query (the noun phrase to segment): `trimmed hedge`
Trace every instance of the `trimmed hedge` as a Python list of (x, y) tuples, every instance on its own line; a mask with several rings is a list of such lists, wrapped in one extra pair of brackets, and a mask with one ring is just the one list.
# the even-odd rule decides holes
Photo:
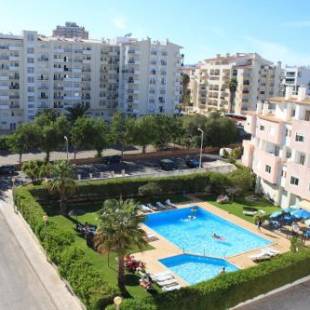
[(105, 281), (103, 277), (93, 265), (86, 253), (75, 245), (75, 234), (64, 229), (59, 225), (54, 222), (50, 222), (46, 225), (43, 220), (45, 213), (41, 206), (30, 193), (27, 187), (14, 188), (14, 200), (17, 207), (40, 241), (48, 256), (58, 267), (61, 275), (68, 281), (75, 292), (87, 307), (87, 309), (101, 309), (112, 302), (113, 298), (118, 292), (116, 288), (112, 287)]
[[(262, 294), (306, 276), (310, 274), (310, 248), (298, 253), (287, 253), (271, 260), (250, 268), (243, 270), (218, 276), (217, 278), (175, 291), (141, 299), (128, 299), (123, 302), (121, 309), (128, 310), (167, 310), (181, 310), (194, 309), (223, 310), (234, 306), (242, 302)], [(112, 310), (113, 306), (108, 306), (107, 309)]]
[[(203, 192), (209, 183), (209, 176), (215, 173), (197, 173), (193, 174), (180, 176), (162, 177), (154, 177), (126, 178), (101, 180), (83, 181), (79, 182), (78, 188), (74, 195), (70, 200), (83, 201), (102, 201), (106, 199), (122, 197), (127, 198), (137, 197), (139, 194), (139, 188), (144, 185), (150, 182), (159, 185), (163, 190), (164, 188), (163, 194), (173, 194), (192, 193)], [(34, 196), (43, 201), (50, 200), (57, 197), (51, 197), (50, 195), (43, 186), (34, 186), (31, 191)], [(225, 179), (227, 178), (224, 174), (217, 174), (218, 178)]]

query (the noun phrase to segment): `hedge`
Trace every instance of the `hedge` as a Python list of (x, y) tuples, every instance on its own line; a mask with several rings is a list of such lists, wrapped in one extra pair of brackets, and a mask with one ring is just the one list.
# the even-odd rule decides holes
[[(124, 301), (120, 310), (167, 310), (180, 310), (195, 309), (222, 310), (227, 309), (245, 301), (306, 276), (310, 274), (310, 249), (306, 249), (298, 253), (287, 253), (273, 259), (250, 268), (231, 273), (227, 273), (219, 276), (211, 280), (203, 282), (193, 286), (183, 288), (179, 290), (140, 299), (129, 299)], [(112, 310), (113, 306), (108, 306), (107, 309)]]
[[(166, 177), (153, 177), (127, 178), (85, 181), (81, 181), (75, 194), (70, 200), (81, 201), (102, 201), (106, 199), (115, 198), (122, 196), (124, 198), (128, 198), (137, 197), (139, 194), (139, 187), (140, 187), (150, 182), (154, 183), (160, 186), (160, 188), (164, 189), (162, 193), (166, 195), (173, 194), (192, 193), (203, 192), (209, 183), (209, 179), (212, 175), (216, 174), (218, 179), (222, 179), (221, 183), (226, 183), (227, 176), (219, 173), (195, 173), (196, 174)], [(50, 195), (43, 186), (34, 186), (31, 190), (32, 194), (40, 200), (44, 201), (54, 199), (57, 197), (51, 197)]]
[(68, 281), (75, 292), (88, 309), (101, 309), (112, 302), (114, 296), (118, 294), (118, 290), (107, 283), (103, 277), (93, 265), (86, 253), (75, 245), (75, 234), (66, 230), (52, 221), (46, 225), (43, 220), (45, 213), (41, 206), (30, 193), (29, 188), (25, 187), (14, 188), (14, 200), (17, 207), (40, 241), (50, 260), (56, 264), (62, 277)]

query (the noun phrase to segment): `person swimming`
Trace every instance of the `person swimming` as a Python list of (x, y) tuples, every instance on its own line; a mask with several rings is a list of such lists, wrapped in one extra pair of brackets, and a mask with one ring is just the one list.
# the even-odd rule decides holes
[(217, 233), (213, 233), (212, 236), (213, 239), (220, 240), (224, 240), (224, 237), (221, 236), (216, 234)]

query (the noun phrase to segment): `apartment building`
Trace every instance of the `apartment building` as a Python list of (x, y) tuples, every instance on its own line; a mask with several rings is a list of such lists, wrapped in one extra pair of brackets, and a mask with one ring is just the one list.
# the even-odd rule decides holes
[[(193, 102), (193, 112), (204, 114), (218, 110), (225, 112), (240, 114), (246, 111), (255, 109), (257, 102), (279, 94), (280, 85), (281, 63), (274, 64), (255, 53), (238, 53), (234, 55), (227, 54), (225, 55), (218, 55), (214, 58), (207, 59), (199, 63), (191, 79), (191, 84), (190, 84)], [(235, 90), (232, 90), (231, 85), (235, 81)]]
[(301, 87), (297, 95), (293, 95), (293, 89), (288, 86), (285, 97), (272, 97), (268, 101), (258, 103), (256, 111), (248, 113), (245, 126), (245, 130), (252, 135), (252, 139), (243, 141), (244, 153), (242, 157), (242, 163), (246, 166), (252, 168), (257, 177), (257, 190), (263, 193), (283, 208), (294, 205), (310, 204), (310, 121), (310, 97), (306, 96), (306, 89)]
[(281, 93), (284, 95), (287, 87), (292, 87), (294, 93), (298, 93), (299, 86), (300, 87), (306, 87), (306, 91), (307, 95), (310, 95), (310, 67), (300, 66), (286, 66), (283, 70), (281, 80)]
[(179, 69), (182, 63), (182, 58), (180, 54), (180, 47), (168, 41), (164, 43), (153, 42), (149, 39), (145, 40), (138, 40), (129, 37), (103, 41), (77, 38), (49, 37), (40, 35), (35, 31), (24, 31), (21, 36), (11, 35), (0, 35), (0, 131), (7, 131), (14, 130), (21, 122), (31, 121), (40, 110), (48, 108), (53, 108), (62, 111), (78, 103), (88, 104), (90, 107), (89, 114), (109, 120), (116, 111), (137, 115), (152, 113), (174, 113), (180, 97), (180, 73)]
[(89, 39), (89, 35), (88, 31), (86, 31), (84, 27), (81, 27), (76, 24), (77, 23), (71, 22), (67, 22), (66, 21), (65, 26), (62, 26), (58, 25), (54, 31), (53, 29), (53, 37), (75, 38)]
[(153, 41), (149, 38), (140, 41), (136, 39), (128, 37), (118, 38), (117, 42), (120, 47), (120, 66), (119, 101), (120, 109), (124, 111), (128, 114), (141, 115), (146, 114), (161, 113), (174, 114), (176, 105), (180, 103), (181, 83), (180, 70), (183, 63), (183, 58), (179, 51), (181, 47), (168, 41), (163, 42), (157, 41)]

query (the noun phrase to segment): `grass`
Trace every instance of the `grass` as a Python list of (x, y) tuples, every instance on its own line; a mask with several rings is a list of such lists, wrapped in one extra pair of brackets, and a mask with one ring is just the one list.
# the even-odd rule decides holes
[(248, 201), (243, 197), (242, 198), (238, 197), (232, 202), (221, 204), (216, 202), (216, 196), (204, 195), (197, 195), (197, 198), (201, 199), (208, 202), (217, 207), (228, 212), (237, 216), (251, 223), (254, 223), (254, 216), (243, 215), (243, 208), (246, 207), (254, 208), (258, 210), (265, 210), (266, 214), (270, 214), (281, 209), (279, 207), (275, 206), (265, 199), (261, 197), (257, 197), (256, 201), (252, 202)]

